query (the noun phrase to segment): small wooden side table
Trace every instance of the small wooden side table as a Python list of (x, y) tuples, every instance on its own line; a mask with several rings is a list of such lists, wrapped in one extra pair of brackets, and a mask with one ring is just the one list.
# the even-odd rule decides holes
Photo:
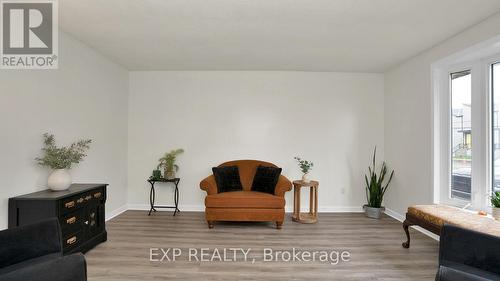
[[(294, 189), (294, 210), (292, 218), (293, 221), (301, 223), (317, 223), (318, 194), (319, 181), (302, 182), (302, 180), (293, 181)], [(310, 187), (310, 204), (309, 209), (310, 209), (309, 213), (300, 213), (301, 206), (300, 205), (300, 192), (302, 187)]]

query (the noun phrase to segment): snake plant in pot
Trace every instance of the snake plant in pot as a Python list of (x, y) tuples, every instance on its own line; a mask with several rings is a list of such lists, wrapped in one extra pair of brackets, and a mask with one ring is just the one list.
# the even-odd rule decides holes
[(367, 204), (363, 206), (366, 216), (373, 218), (379, 219), (382, 213), (385, 209), (382, 205), (384, 196), (394, 175), (394, 169), (390, 174), (389, 178), (386, 181), (386, 178), (388, 171), (385, 161), (381, 164), (380, 171), (377, 175), (376, 168), (376, 146), (373, 155), (372, 166), (369, 167), (369, 175), (365, 175), (365, 188), (367, 200)]

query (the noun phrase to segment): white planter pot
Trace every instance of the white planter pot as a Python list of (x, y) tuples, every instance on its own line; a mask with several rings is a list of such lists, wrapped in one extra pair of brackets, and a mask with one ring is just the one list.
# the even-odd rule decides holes
[(493, 207), (492, 210), (492, 215), (495, 219), (500, 221), (500, 208), (497, 208)]
[(309, 175), (310, 174), (306, 173), (304, 175), (303, 173), (302, 180), (304, 183), (309, 183), (310, 181)]
[(363, 207), (365, 211), (365, 215), (368, 217), (376, 219), (380, 219), (383, 212), (385, 211), (385, 207), (377, 208), (370, 207), (366, 205), (363, 206)]
[(49, 175), (48, 182), (48, 186), (51, 190), (55, 191), (59, 191), (66, 190), (71, 186), (72, 180), (71, 176), (67, 169), (56, 169)]

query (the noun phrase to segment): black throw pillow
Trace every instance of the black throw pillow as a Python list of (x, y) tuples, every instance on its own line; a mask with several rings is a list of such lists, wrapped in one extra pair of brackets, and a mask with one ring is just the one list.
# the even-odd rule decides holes
[(254, 177), (251, 190), (254, 191), (263, 192), (275, 195), (275, 188), (280, 176), (282, 170), (281, 168), (260, 166), (259, 164), (256, 173)]
[(234, 191), (239, 191), (243, 190), (239, 174), (239, 170), (237, 166), (225, 166), (223, 167), (216, 167), (212, 168), (213, 173), (217, 184), (218, 193)]

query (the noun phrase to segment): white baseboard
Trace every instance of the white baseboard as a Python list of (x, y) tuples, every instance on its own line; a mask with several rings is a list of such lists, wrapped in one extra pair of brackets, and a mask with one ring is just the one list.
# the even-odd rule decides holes
[[(328, 206), (324, 207), (318, 207), (318, 213), (356, 213), (363, 212), (362, 207), (355, 207), (351, 206), (341, 207)], [(205, 212), (205, 205), (182, 205), (178, 207), (182, 210), (180, 211), (197, 212)], [(149, 211), (151, 205), (147, 204), (128, 204), (128, 210), (145, 210)], [(285, 212), (289, 213), (293, 213), (293, 208), (294, 207), (290, 206), (285, 207)], [(305, 208), (301, 208), (301, 212), (307, 212), (309, 211), (308, 207), (303, 207)], [(164, 209), (158, 208), (157, 211), (171, 211), (171, 209)]]
[(403, 222), (405, 218), (404, 216), (396, 212), (391, 209), (386, 208), (385, 210), (385, 214), (386, 214), (391, 217), (401, 222)]
[(126, 203), (125, 205), (123, 205), (117, 209), (112, 211), (111, 212), (106, 214), (106, 216), (105, 220), (108, 221), (117, 216), (128, 210), (128, 207)]
[[(405, 218), (403, 215), (390, 209), (386, 208), (385, 213), (386, 214), (391, 217), (401, 222), (403, 222)], [(412, 226), (414, 229), (430, 237), (435, 240), (439, 241), (439, 236), (418, 226)]]
[[(352, 206), (346, 206), (342, 207), (336, 206), (324, 206), (322, 207), (318, 207), (318, 213), (358, 213), (363, 212), (363, 211), (362, 207)], [(285, 212), (288, 213), (292, 213), (293, 211), (293, 207), (291, 206), (286, 206), (285, 208)], [(304, 207), (304, 205), (301, 209), (301, 212), (309, 212), (309, 207)]]

